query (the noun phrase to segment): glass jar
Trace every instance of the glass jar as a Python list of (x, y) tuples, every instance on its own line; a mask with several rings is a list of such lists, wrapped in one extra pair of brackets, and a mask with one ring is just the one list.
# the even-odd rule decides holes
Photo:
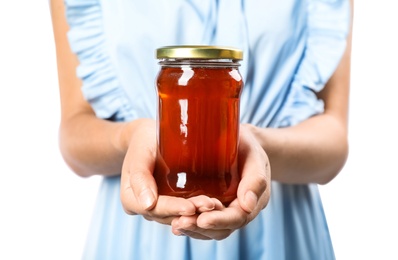
[(243, 81), (238, 68), (243, 56), (242, 51), (238, 49), (214, 46), (202, 46), (168, 46), (157, 49), (156, 54), (160, 67), (156, 82), (158, 95), (158, 155), (159, 159), (154, 174), (158, 187), (158, 195), (165, 195), (178, 196), (187, 198), (198, 195), (205, 195), (219, 199), (224, 205), (228, 205), (235, 198), (240, 176), (238, 170), (238, 149), (239, 129), (240, 97), (243, 86)]

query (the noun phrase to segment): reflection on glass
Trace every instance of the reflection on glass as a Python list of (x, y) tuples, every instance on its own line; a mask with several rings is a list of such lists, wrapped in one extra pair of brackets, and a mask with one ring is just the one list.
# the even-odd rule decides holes
[(186, 137), (188, 136), (188, 130), (187, 126), (188, 120), (188, 100), (186, 99), (180, 99), (179, 102), (181, 114), (181, 118), (180, 131), (183, 136)]

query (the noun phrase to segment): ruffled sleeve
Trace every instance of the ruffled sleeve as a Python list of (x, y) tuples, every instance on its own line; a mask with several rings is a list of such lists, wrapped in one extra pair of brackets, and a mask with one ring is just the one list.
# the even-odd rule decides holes
[(282, 127), (294, 125), (313, 115), (323, 112), (324, 108), (324, 103), (316, 98), (316, 93), (323, 89), (326, 83), (333, 73), (338, 65), (345, 50), (347, 36), (349, 31), (350, 15), (350, 4), (348, 0), (309, 0), (308, 9), (307, 31), (308, 35), (304, 56), (293, 79), (290, 92), (285, 105), (284, 109), (280, 115), (278, 125)]
[(101, 7), (99, 2), (95, 0), (66, 0), (65, 3), (67, 20), (70, 27), (68, 34), (69, 43), (73, 52), (78, 56), (80, 64), (77, 69), (77, 76), (83, 81), (82, 91), (85, 98), (91, 105), (99, 118), (121, 121), (127, 120), (132, 117), (130, 104), (123, 90), (120, 85), (110, 59), (106, 50), (106, 42), (103, 34), (102, 13)]

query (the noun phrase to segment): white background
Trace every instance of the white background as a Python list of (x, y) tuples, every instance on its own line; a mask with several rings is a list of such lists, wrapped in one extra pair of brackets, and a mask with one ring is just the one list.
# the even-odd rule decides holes
[[(83, 179), (74, 175), (63, 163), (58, 150), (59, 101), (52, 31), (47, 1), (34, 1), (30, 0), (4, 1), (0, 2), (0, 183), (0, 259), (80, 259), (81, 254), (100, 178)], [(398, 123), (398, 82), (398, 27), (397, 2), (393, 0), (358, 0), (355, 7), (350, 122), (350, 138), (351, 148), (349, 160), (340, 175), (328, 185), (320, 187), (337, 259), (398, 259), (398, 192), (396, 178), (398, 171)]]

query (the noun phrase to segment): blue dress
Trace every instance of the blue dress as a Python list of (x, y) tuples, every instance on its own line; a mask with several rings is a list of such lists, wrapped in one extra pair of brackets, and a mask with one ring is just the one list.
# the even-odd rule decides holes
[[(100, 118), (118, 121), (128, 121), (143, 117), (156, 118), (156, 91), (154, 82), (159, 69), (155, 55), (155, 49), (165, 45), (192, 44), (205, 44), (231, 46), (243, 49), (244, 57), (240, 70), (245, 83), (241, 99), (241, 122), (264, 127), (285, 127), (293, 125), (323, 111), (323, 104), (314, 94), (321, 90), (336, 68), (344, 51), (349, 28), (350, 12), (349, 0), (169, 0), (65, 0), (67, 18), (70, 28), (68, 36), (72, 49), (81, 61), (76, 74), (83, 80), (82, 92)], [(84, 253), (83, 259), (171, 259), (175, 260), (182, 259), (267, 259), (276, 260), (283, 259), (326, 260), (335, 258), (331, 241), (317, 185), (287, 185), (273, 181), (269, 205), (249, 224), (222, 241), (203, 241), (173, 235), (169, 226), (147, 221), (140, 216), (131, 216), (124, 213), (120, 200), (120, 177), (104, 178), (101, 184)]]

